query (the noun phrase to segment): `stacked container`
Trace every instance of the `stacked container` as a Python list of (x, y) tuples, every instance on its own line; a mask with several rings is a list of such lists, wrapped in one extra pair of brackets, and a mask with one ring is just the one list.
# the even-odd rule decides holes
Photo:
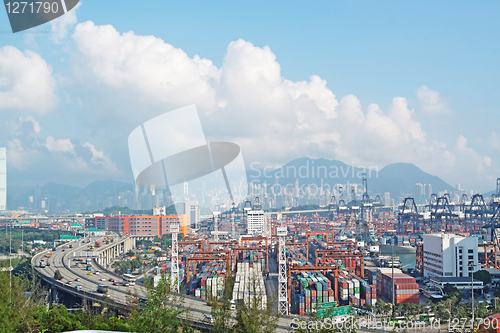
[[(395, 300), (396, 304), (406, 303), (410, 303), (419, 304), (419, 286), (414, 278), (402, 273), (394, 273), (394, 282)], [(382, 275), (381, 284), (382, 296), (392, 301), (392, 273), (383, 273)]]
[(246, 306), (252, 306), (254, 301), (259, 302), (255, 305), (264, 310), (267, 306), (267, 298), (262, 271), (262, 266), (260, 262), (255, 262), (250, 267), (250, 262), (237, 262), (237, 270), (233, 292), (233, 300), (242, 300)]

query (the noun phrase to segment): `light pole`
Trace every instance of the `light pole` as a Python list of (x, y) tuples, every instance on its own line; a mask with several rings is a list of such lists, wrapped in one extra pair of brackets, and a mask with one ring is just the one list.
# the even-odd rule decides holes
[(395, 302), (395, 294), (394, 275), (394, 236), (396, 231), (394, 230), (388, 230), (388, 233), (392, 236), (391, 241), (391, 260), (392, 280), (392, 315), (394, 318)]
[(474, 318), (475, 320), (474, 313), (474, 292), (473, 275), (473, 267), (477, 265), (472, 262), (471, 262), (467, 265), (472, 268), (471, 270), (470, 268), (471, 282), (471, 291), (472, 309), (472, 329), (474, 329)]

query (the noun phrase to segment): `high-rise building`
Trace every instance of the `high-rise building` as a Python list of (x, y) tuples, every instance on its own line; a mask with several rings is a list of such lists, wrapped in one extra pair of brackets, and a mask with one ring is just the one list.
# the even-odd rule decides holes
[(247, 212), (247, 228), (248, 234), (253, 235), (262, 235), (264, 232), (265, 223), (264, 212), (263, 210), (251, 210)]
[(200, 228), (199, 223), (200, 225), (200, 212), (199, 205), (198, 201), (190, 200), (186, 200), (185, 203), (184, 214), (188, 215), (188, 220), (191, 227), (192, 228), (198, 229)]
[(6, 166), (6, 148), (0, 148), (0, 210), (6, 210), (6, 202), (7, 198), (6, 187), (7, 182), (6, 175), (7, 171)]
[[(478, 239), (475, 237), (467, 237), (451, 234), (439, 233), (441, 234), (431, 234), (423, 235), (423, 255), (424, 277), (470, 277), (470, 272), (474, 272), (480, 269), (478, 262)], [(474, 264), (474, 267), (470, 267), (469, 264)]]
[(155, 206), (153, 209), (153, 215), (156, 216), (162, 216), (166, 215), (166, 207), (164, 206)]
[(384, 205), (387, 206), (391, 206), (391, 203), (390, 192), (385, 192), (384, 195)]

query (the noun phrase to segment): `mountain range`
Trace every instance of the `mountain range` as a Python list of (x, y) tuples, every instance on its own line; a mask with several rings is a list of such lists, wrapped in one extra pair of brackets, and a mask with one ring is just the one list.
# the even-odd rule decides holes
[[(412, 193), (416, 183), (431, 184), (433, 193), (447, 190), (449, 192), (455, 190), (454, 188), (438, 177), (425, 172), (413, 164), (405, 163), (396, 163), (388, 165), (380, 170), (373, 168), (353, 167), (337, 160), (315, 159), (304, 157), (295, 159), (279, 168), (258, 169), (250, 167), (247, 171), (248, 182), (272, 185), (277, 182), (281, 185), (295, 186), (297, 180), (300, 187), (314, 184), (318, 186), (325, 185), (332, 187), (337, 184), (362, 184), (363, 172), (367, 175), (368, 188), (370, 195), (380, 194), (382, 197), (385, 192), (390, 192), (392, 197), (397, 197), (403, 194)], [(95, 181), (83, 188), (50, 182), (38, 188), (40, 197), (49, 196), (63, 198), (66, 202), (78, 200), (82, 195), (89, 197), (117, 197), (121, 193), (133, 190), (133, 184), (113, 180)], [(8, 186), (8, 195), (19, 198), (26, 199), (35, 195), (36, 186)]]
[(388, 165), (380, 170), (375, 167), (354, 167), (337, 160), (319, 159), (313, 159), (305, 157), (293, 160), (281, 167), (274, 169), (252, 169), (248, 171), (248, 180), (257, 183), (272, 185), (278, 183), (283, 186), (294, 186), (297, 180), (299, 187), (311, 185), (322, 186), (328, 185), (331, 189), (335, 184), (362, 184), (363, 174), (366, 174), (369, 193), (375, 195), (379, 193), (382, 197), (385, 192), (390, 192), (392, 197), (407, 193), (413, 193), (414, 186), (418, 183), (432, 185), (432, 192), (435, 193), (446, 190), (449, 191), (457, 190), (438, 177), (429, 174), (412, 164), (406, 163), (397, 163)]

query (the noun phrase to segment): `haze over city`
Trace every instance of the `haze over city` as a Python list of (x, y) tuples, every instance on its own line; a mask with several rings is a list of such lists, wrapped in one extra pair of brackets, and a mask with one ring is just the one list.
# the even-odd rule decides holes
[[(207, 140), (235, 142), (241, 147), (245, 164), (278, 167), (300, 157), (335, 159), (350, 165), (382, 168), (388, 164), (400, 162), (412, 163), (426, 172), (440, 177), (450, 185), (481, 192), (493, 191), (495, 178), (500, 174), (498, 130), (495, 121), (499, 104), (498, 57), (498, 3), (492, 2), (477, 6), (444, 2), (430, 4), (381, 2), (373, 3), (319, 3), (308, 5), (296, 2), (270, 4), (265, 2), (177, 4), (158, 2), (144, 7), (118, 1), (95, 2), (83, 1), (71, 12), (49, 23), (20, 34), (3, 34), (0, 43), (0, 120), (4, 129), (0, 134), (0, 146), (7, 147), (8, 185), (32, 185), (52, 182), (83, 187), (96, 180), (111, 179), (133, 183), (126, 139), (133, 128), (159, 114), (187, 105), (196, 104)], [(0, 12), (0, 31), (10, 30), (6, 13)]]

